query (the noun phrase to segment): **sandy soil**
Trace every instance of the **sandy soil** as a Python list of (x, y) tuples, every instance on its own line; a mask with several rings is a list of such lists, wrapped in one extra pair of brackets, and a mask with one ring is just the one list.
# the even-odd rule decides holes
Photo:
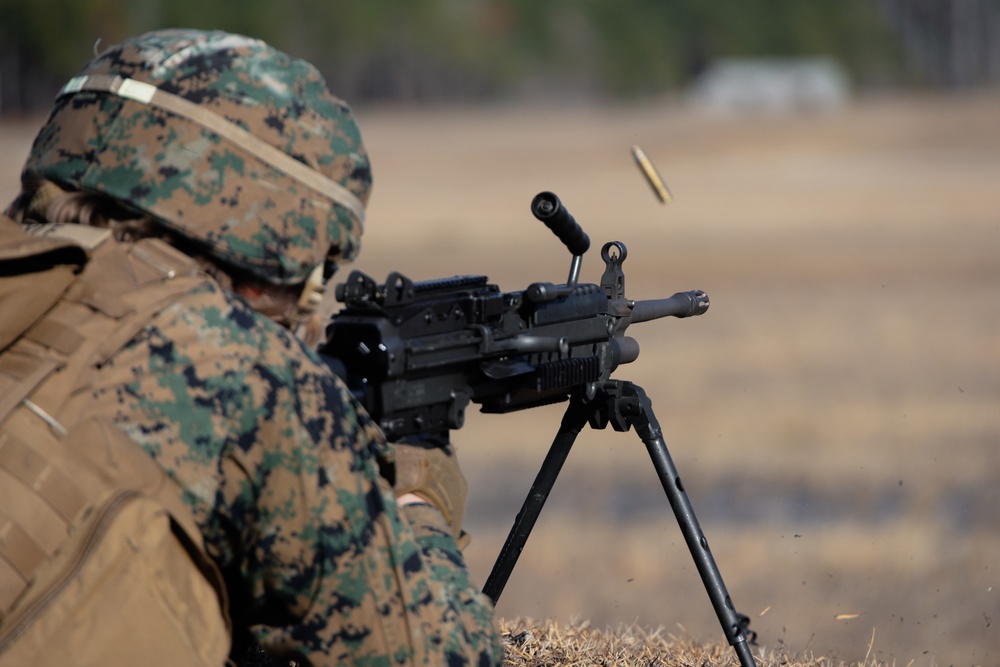
[[(381, 279), (393, 268), (417, 279), (482, 272), (507, 291), (566, 278), (568, 252), (527, 210), (531, 197), (542, 189), (556, 192), (595, 242), (584, 262), (582, 279), (597, 282), (603, 269), (597, 250), (604, 241), (620, 240), (630, 248), (625, 267), (630, 298), (652, 298), (701, 287), (712, 297), (711, 311), (699, 319), (652, 322), (630, 329), (643, 347), (639, 360), (617, 374), (646, 387), (733, 599), (752, 619), (762, 644), (857, 659), (871, 655), (907, 665), (996, 664), (1000, 642), (1000, 408), (1000, 97), (871, 99), (829, 116), (722, 117), (670, 101), (630, 107), (409, 110), (358, 109), (377, 178), (364, 251), (358, 267)], [(497, 609), (502, 616), (589, 618), (595, 625), (637, 623), (707, 640), (722, 636), (643, 447), (634, 434), (587, 432), (579, 440)], [(555, 430), (562, 410), (558, 406), (499, 417), (474, 414), (457, 438), (471, 484), (469, 566), (483, 582)], [(0, 202), (15, 192), (18, 168), (40, 119), (0, 124)], [(658, 203), (632, 163), (629, 147), (639, 143), (657, 165), (676, 197), (668, 207)]]

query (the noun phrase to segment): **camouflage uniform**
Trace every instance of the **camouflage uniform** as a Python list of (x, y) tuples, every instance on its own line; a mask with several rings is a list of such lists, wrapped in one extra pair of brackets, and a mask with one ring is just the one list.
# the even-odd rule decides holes
[[(113, 419), (181, 484), (212, 556), (225, 574), (236, 627), (249, 627), (260, 644), (283, 653), (293, 649), (315, 664), (388, 664), (409, 655), (409, 636), (379, 637), (379, 616), (408, 616), (418, 655), (427, 654), (431, 663), (473, 662), (484, 665), (499, 659), (491, 629), (492, 611), (470, 584), (450, 531), (436, 512), (407, 508), (403, 519), (375, 466), (373, 449), (381, 441), (377, 429), (353, 404), (345, 389), (295, 337), (208, 282), (160, 314), (140, 335), (106, 364), (98, 377), (96, 411)], [(370, 652), (385, 645), (392, 647), (392, 655)]]
[[(178, 482), (204, 536), (206, 549), (224, 573), (236, 633), (246, 632), (272, 653), (316, 664), (495, 664), (503, 658), (490, 602), (472, 586), (452, 534), (439, 512), (426, 504), (399, 508), (375, 464), (384, 439), (339, 381), (298, 339), (208, 278), (159, 313), (96, 373), (94, 411), (113, 420)], [(73, 189), (106, 194), (147, 215), (181, 239), (239, 271), (271, 284), (298, 284), (334, 250), (338, 259), (351, 259), (357, 251), (370, 182), (368, 160), (348, 106), (330, 95), (316, 70), (255, 40), (218, 32), (162, 31), (124, 42), (96, 58), (64, 89), (25, 166), (25, 183), (39, 177)]]

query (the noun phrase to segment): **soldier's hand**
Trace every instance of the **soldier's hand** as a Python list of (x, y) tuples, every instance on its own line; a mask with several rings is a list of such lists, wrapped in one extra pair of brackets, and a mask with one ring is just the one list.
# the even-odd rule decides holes
[(403, 505), (411, 494), (435, 506), (440, 510), (456, 539), (461, 543), (468, 540), (463, 539), (462, 524), (467, 495), (467, 482), (459, 466), (455, 449), (451, 444), (432, 438), (412, 439), (394, 444), (393, 466), (395, 470), (394, 492)]

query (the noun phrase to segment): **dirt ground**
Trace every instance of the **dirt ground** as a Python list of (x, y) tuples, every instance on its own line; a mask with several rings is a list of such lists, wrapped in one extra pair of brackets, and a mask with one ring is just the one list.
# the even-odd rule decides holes
[[(629, 330), (642, 346), (640, 359), (616, 373), (645, 387), (737, 609), (750, 616), (761, 645), (850, 659), (873, 657), (903, 666), (996, 664), (1000, 659), (1000, 418), (1000, 96), (866, 99), (832, 115), (738, 117), (717, 115), (670, 100), (618, 107), (446, 109), (440, 110), (358, 109), (376, 179), (362, 259), (356, 266), (380, 279), (395, 268), (417, 279), (481, 272), (508, 291), (565, 279), (571, 257), (554, 236), (529, 214), (530, 199), (541, 190), (555, 191), (593, 239), (581, 279), (597, 283), (603, 268), (598, 249), (607, 240), (627, 244), (627, 293), (638, 300), (700, 287), (711, 295), (711, 310), (701, 318), (644, 323)], [(589, 620), (596, 626), (636, 623), (680, 636), (721, 641), (721, 631), (643, 446), (634, 433), (592, 432), (582, 434), (497, 607), (500, 616)], [(557, 427), (562, 408), (555, 406), (504, 416), (474, 415), (456, 437), (471, 488), (467, 527), (474, 539), (467, 555), (475, 578), (483, 582)], [(0, 125), (0, 202), (9, 201), (38, 118)], [(657, 201), (631, 161), (630, 146), (638, 143), (657, 165), (676, 197), (667, 207)]]

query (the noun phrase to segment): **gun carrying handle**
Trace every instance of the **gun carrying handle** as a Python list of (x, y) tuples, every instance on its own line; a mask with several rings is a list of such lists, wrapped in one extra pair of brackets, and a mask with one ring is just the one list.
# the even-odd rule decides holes
[(553, 193), (545, 191), (536, 195), (532, 201), (531, 208), (533, 215), (544, 223), (566, 246), (574, 256), (581, 256), (589, 249), (590, 243), (589, 237), (562, 204), (557, 196)]

